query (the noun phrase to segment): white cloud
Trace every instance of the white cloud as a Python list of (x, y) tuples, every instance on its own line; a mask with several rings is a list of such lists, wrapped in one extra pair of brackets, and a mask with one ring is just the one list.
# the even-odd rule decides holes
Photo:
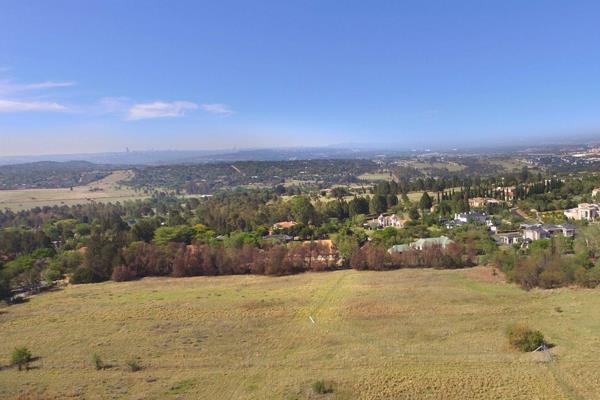
[(23, 92), (28, 91), (32, 91), (52, 89), (59, 88), (67, 87), (75, 85), (75, 83), (70, 81), (57, 82), (53, 81), (48, 81), (36, 83), (30, 83), (26, 84), (16, 83), (6, 80), (0, 82), (0, 93), (5, 94), (11, 94)]
[(15, 83), (9, 80), (0, 80), (0, 113), (29, 112), (45, 111), (58, 112), (69, 111), (66, 106), (54, 101), (40, 101), (40, 95), (36, 93), (35, 95), (30, 93), (50, 90), (74, 85), (74, 82), (67, 81), (61, 82), (47, 81), (36, 83)]
[(230, 109), (230, 107), (224, 104), (218, 103), (214, 103), (210, 104), (202, 104), (201, 106), (204, 111), (214, 114), (223, 115), (231, 115), (235, 112), (234, 111)]
[(194, 103), (185, 101), (181, 101), (167, 102), (158, 101), (150, 103), (142, 103), (134, 104), (128, 111), (127, 119), (131, 120), (135, 120), (170, 117), (180, 117), (184, 115), (186, 111), (194, 110), (198, 108), (198, 105)]
[(15, 100), (0, 99), (0, 113), (26, 112), (29, 111), (50, 111), (59, 112), (68, 111), (67, 107), (58, 103), (54, 102), (23, 101)]

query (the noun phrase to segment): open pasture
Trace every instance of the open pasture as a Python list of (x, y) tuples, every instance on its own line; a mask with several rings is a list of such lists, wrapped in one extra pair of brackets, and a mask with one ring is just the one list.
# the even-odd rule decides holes
[(71, 205), (88, 203), (93, 201), (98, 202), (114, 202), (135, 199), (140, 199), (148, 196), (125, 186), (120, 185), (119, 182), (133, 178), (133, 171), (127, 170), (114, 171), (114, 172), (108, 176), (98, 181), (82, 186), (76, 186), (71, 188), (43, 189), (34, 189), (0, 190), (0, 209), (6, 208), (16, 211), (38, 207), (60, 205)]
[[(524, 291), (504, 282), (485, 267), (463, 270), (403, 270), (387, 272), (343, 271), (280, 277), (246, 276), (180, 278), (151, 278), (133, 282), (80, 285), (33, 297), (29, 302), (0, 309), (0, 363), (6, 365), (15, 346), (26, 345), (38, 358), (27, 372), (11, 368), (0, 369), (0, 398), (47, 399), (81, 398), (156, 399), (467, 399), (600, 399), (600, 298), (598, 290), (569, 289)], [(546, 362), (542, 354), (523, 354), (509, 348), (505, 334), (507, 324), (522, 321), (543, 332), (553, 346), (553, 362)], [(311, 385), (323, 379), (331, 393), (314, 395)], [(97, 371), (91, 363), (91, 355), (96, 352), (108, 367)], [(132, 373), (126, 363), (134, 359), (143, 369)]]

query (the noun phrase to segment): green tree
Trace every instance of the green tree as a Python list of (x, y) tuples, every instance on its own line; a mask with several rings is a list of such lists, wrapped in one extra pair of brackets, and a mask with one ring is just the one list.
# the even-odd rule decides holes
[(290, 207), (293, 218), (298, 222), (300, 222), (305, 225), (307, 225), (314, 220), (315, 216), (315, 209), (311, 202), (307, 197), (303, 196), (296, 196), (291, 199), (291, 203)]
[(431, 198), (427, 192), (424, 192), (419, 202), (419, 207), (423, 210), (428, 210), (432, 207), (433, 203), (432, 199)]
[(414, 221), (415, 221), (419, 220), (420, 216), (418, 209), (416, 207), (412, 207), (409, 211), (409, 218)]
[(369, 203), (367, 199), (363, 197), (354, 197), (349, 203), (349, 216), (352, 217), (362, 214), (367, 214), (369, 211)]
[(151, 242), (154, 236), (155, 232), (159, 225), (157, 220), (153, 218), (143, 218), (136, 223), (132, 228), (132, 233), (134, 237), (134, 240), (143, 241), (147, 243)]
[(377, 195), (372, 196), (369, 203), (369, 210), (371, 214), (379, 214), (385, 212), (387, 209), (387, 201), (385, 196), (375, 194)]
[(388, 209), (398, 205), (398, 198), (396, 194), (390, 194), (386, 196), (387, 207)]
[(193, 238), (196, 232), (192, 227), (185, 225), (172, 226), (174, 227), (166, 226), (157, 228), (154, 234), (154, 242), (159, 245), (164, 245), (171, 242), (184, 243), (189, 244)]

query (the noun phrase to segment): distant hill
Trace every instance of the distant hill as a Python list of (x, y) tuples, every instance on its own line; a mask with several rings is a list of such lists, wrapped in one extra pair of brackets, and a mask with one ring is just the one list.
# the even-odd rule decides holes
[(6, 165), (0, 166), (0, 190), (17, 189), (42, 188), (60, 188), (83, 185), (90, 183), (103, 178), (111, 172), (112, 168), (105, 165), (100, 165), (85, 161), (69, 161), (65, 162), (47, 161), (42, 161), (12, 165)]
[(540, 143), (511, 143), (491, 146), (473, 145), (467, 147), (453, 148), (441, 146), (414, 148), (408, 148), (400, 143), (350, 143), (327, 146), (262, 148), (248, 149), (190, 150), (162, 150), (69, 154), (22, 156), (0, 156), (0, 165), (26, 164), (44, 161), (64, 162), (78, 160), (96, 164), (125, 166), (160, 165), (194, 163), (245, 161), (274, 161), (328, 159), (370, 159), (382, 157), (403, 157), (428, 154), (467, 155), (490, 155), (522, 153), (554, 153), (578, 149), (582, 151), (596, 145), (591, 142), (566, 143), (545, 141)]
[(125, 166), (136, 165), (160, 165), (190, 163), (202, 163), (224, 161), (279, 161), (317, 159), (368, 159), (382, 154), (391, 155), (409, 154), (405, 151), (363, 149), (353, 148), (317, 147), (309, 148), (274, 148), (252, 149), (230, 149), (207, 151), (180, 151), (176, 150), (168, 151), (138, 151), (88, 154), (45, 155), (39, 156), (0, 157), (0, 165), (29, 163), (43, 161), (51, 161), (62, 162), (74, 160), (81, 160), (97, 164), (104, 164)]

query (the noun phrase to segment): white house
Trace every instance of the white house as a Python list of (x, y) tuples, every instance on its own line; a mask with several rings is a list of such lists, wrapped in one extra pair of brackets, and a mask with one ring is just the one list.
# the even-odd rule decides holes
[(558, 225), (546, 224), (522, 224), (523, 232), (523, 239), (533, 241), (548, 238), (552, 236), (557, 234), (561, 234), (565, 237), (571, 238), (575, 236), (576, 231), (576, 227), (571, 224), (562, 224)]
[(502, 245), (507, 245), (520, 244), (523, 240), (523, 234), (519, 232), (507, 232), (505, 233), (501, 233), (494, 236), (495, 241), (499, 244)]
[(600, 214), (600, 207), (598, 204), (586, 203), (580, 203), (577, 208), (570, 209), (564, 211), (564, 215), (568, 218), (576, 220), (583, 220), (592, 221), (596, 219)]
[(397, 215), (393, 214), (394, 215), (384, 216), (382, 213), (378, 218), (370, 220), (366, 225), (371, 226), (369, 227), (384, 228), (389, 227), (400, 228), (404, 227), (406, 220), (400, 219)]

